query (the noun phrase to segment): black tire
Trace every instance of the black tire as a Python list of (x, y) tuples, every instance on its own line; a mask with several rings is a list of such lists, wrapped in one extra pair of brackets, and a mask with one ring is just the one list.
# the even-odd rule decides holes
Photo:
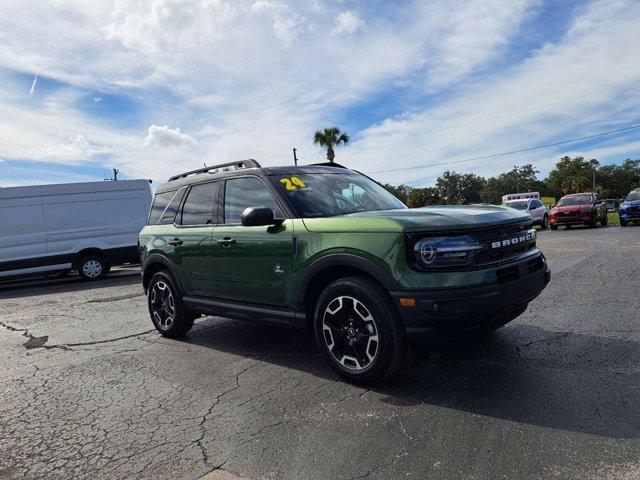
[(598, 219), (597, 215), (598, 214), (594, 215), (593, 220), (592, 218), (588, 224), (587, 224), (589, 228), (597, 228), (598, 223)]
[(626, 227), (628, 224), (628, 222), (624, 220), (621, 219), (620, 222), (620, 226), (622, 227)]
[(541, 225), (542, 230), (547, 230), (549, 227), (549, 222), (548, 215), (544, 215)]
[(550, 229), (553, 231), (557, 231), (558, 229), (558, 225), (550, 225)]
[(164, 336), (170, 338), (176, 338), (184, 335), (192, 328), (194, 321), (197, 316), (187, 310), (182, 300), (182, 296), (176, 286), (171, 274), (166, 271), (159, 271), (153, 275), (149, 283), (147, 294), (149, 313), (155, 328)]
[(317, 302), (314, 315), (314, 327), (316, 339), (327, 361), (333, 370), (345, 380), (360, 385), (375, 384), (392, 378), (398, 374), (404, 364), (407, 347), (406, 333), (396, 308), (388, 294), (382, 287), (367, 278), (354, 276), (336, 280), (324, 289)]
[(600, 222), (603, 227), (606, 227), (608, 224), (608, 216), (606, 213), (602, 218)]
[(92, 253), (83, 256), (76, 264), (76, 269), (83, 280), (90, 281), (98, 280), (104, 278), (110, 270), (110, 265), (106, 257), (98, 253)]

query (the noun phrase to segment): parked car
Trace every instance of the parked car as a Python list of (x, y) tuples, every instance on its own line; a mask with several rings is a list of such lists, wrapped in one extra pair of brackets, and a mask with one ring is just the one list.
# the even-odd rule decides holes
[(371, 383), (391, 377), (401, 369), (408, 340), (473, 338), (504, 325), (525, 311), (528, 303), (544, 289), (551, 276), (545, 260), (538, 248), (530, 214), (498, 206), (463, 206), (410, 209), (368, 176), (334, 165), (262, 168), (254, 159), (204, 168), (175, 176), (157, 189), (153, 210), (163, 213), (152, 217), (140, 235), (143, 280), (151, 321), (163, 336), (176, 337), (186, 333), (201, 313), (311, 328), (328, 363), (340, 376), (357, 383)]
[(556, 205), (551, 208), (549, 215), (550, 226), (552, 230), (557, 230), (561, 224), (569, 228), (574, 225), (586, 225), (592, 227), (596, 227), (599, 221), (602, 226), (606, 226), (608, 222), (607, 211), (603, 202), (599, 200), (595, 193), (588, 192), (568, 195), (561, 198)]
[(0, 188), (0, 278), (28, 275), (53, 275), (75, 269), (85, 280), (95, 280), (107, 274), (111, 266), (138, 261), (137, 246), (138, 234), (147, 222), (152, 195), (148, 179), (111, 182), (96, 182)]
[(513, 200), (505, 202), (505, 206), (511, 208), (518, 210), (525, 211), (531, 215), (534, 224), (540, 225), (545, 231), (549, 226), (549, 213), (547, 207), (538, 199), (530, 199), (528, 200)]
[(640, 222), (640, 187), (630, 192), (625, 199), (623, 203), (621, 203), (619, 208), (620, 224), (622, 227), (627, 226), (631, 222)]
[(608, 213), (613, 213), (618, 211), (620, 205), (620, 201), (617, 199), (603, 199), (602, 202), (604, 203)]

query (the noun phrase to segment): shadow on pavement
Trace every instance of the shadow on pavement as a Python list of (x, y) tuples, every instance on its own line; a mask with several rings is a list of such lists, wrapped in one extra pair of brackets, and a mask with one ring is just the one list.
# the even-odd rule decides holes
[(76, 275), (71, 275), (67, 277), (57, 279), (37, 278), (32, 278), (0, 282), (0, 299), (21, 298), (33, 296), (39, 296), (54, 293), (66, 293), (78, 291), (139, 284), (142, 292), (142, 286), (140, 278), (140, 270), (131, 270), (114, 272), (101, 280), (90, 282), (85, 281)]
[[(545, 427), (616, 438), (635, 438), (640, 436), (640, 373), (634, 373), (640, 361), (640, 344), (635, 341), (567, 332), (552, 332), (530, 325), (512, 324), (488, 339), (482, 344), (467, 348), (432, 354), (422, 349), (412, 354), (405, 375), (389, 384), (371, 389), (386, 396), (384, 402), (399, 407), (414, 407), (425, 404), (495, 418)], [(305, 372), (326, 379), (337, 379), (324, 360), (310, 333), (271, 325), (208, 317), (199, 321), (183, 341), (191, 344), (252, 358)]]

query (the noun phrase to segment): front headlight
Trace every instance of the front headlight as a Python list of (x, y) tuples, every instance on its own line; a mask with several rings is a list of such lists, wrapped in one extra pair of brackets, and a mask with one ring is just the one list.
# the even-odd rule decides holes
[(474, 262), (481, 247), (472, 237), (464, 235), (465, 236), (437, 237), (429, 237), (418, 240), (414, 246), (414, 255), (419, 264), (424, 267), (433, 268), (463, 265), (468, 265)]

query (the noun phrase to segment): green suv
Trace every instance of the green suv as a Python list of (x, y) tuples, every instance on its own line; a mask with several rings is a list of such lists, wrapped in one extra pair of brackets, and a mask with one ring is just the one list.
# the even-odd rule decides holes
[(550, 273), (543, 255), (536, 247), (536, 237), (529, 214), (498, 206), (453, 206), (410, 209), (371, 178), (335, 164), (263, 168), (253, 159), (182, 173), (157, 189), (148, 222), (140, 235), (142, 277), (152, 321), (162, 336), (174, 337), (186, 334), (196, 318), (204, 314), (311, 328), (328, 363), (342, 377), (360, 384), (376, 382), (393, 376), (401, 369), (409, 340), (471, 339), (500, 327), (520, 315), (549, 282)]

